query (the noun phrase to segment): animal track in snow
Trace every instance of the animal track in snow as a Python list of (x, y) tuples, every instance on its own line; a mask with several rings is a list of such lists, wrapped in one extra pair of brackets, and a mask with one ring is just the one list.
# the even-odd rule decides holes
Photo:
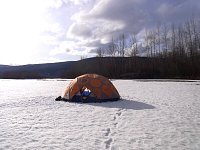
[(114, 122), (113, 124), (115, 128), (116, 126), (117, 128), (118, 122), (118, 120), (122, 114), (122, 110), (124, 109), (118, 109), (118, 110), (114, 116), (113, 118)]
[(121, 112), (119, 112), (115, 114), (119, 115), (117, 116), (121, 116)]
[(109, 136), (110, 132), (111, 132), (110, 128), (107, 128), (105, 135), (105, 136)]
[(113, 140), (111, 139), (113, 138), (109, 138), (109, 139), (105, 141), (106, 147), (106, 149), (110, 148), (110, 146)]
[[(118, 109), (115, 113), (113, 117), (113, 122), (112, 127), (106, 129), (106, 131), (105, 136), (109, 138), (103, 142), (107, 145), (105, 145), (106, 149), (109, 149), (110, 148), (113, 141), (114, 141), (112, 135), (113, 137), (116, 133), (116, 131), (115, 131), (118, 125), (118, 120), (119, 122), (120, 117), (122, 114), (123, 109)], [(111, 130), (112, 128), (113, 130), (114, 131)]]

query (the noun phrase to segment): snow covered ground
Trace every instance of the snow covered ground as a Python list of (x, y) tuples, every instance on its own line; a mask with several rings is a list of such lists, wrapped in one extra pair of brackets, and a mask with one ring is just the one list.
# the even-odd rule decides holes
[(146, 149), (158, 149), (162, 150), (173, 149), (187, 149), (200, 150), (200, 81), (153, 80), (112, 80), (119, 92), (123, 100), (115, 102), (82, 104), (64, 102), (60, 101), (54, 101), (55, 98), (60, 95), (70, 80), (0, 80), (0, 149), (51, 149), (96, 150), (104, 149), (119, 150)]

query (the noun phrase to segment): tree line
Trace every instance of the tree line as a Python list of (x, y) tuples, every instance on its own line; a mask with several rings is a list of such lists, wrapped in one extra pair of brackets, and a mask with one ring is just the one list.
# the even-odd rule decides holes
[(187, 57), (194, 57), (200, 54), (200, 23), (199, 21), (194, 19), (190, 19), (183, 23), (178, 25), (172, 24), (168, 25), (164, 24), (163, 25), (157, 24), (157, 26), (153, 28), (148, 30), (146, 28), (143, 38), (142, 36), (142, 40), (138, 38), (136, 34), (121, 34), (117, 37), (112, 37), (112, 39), (110, 43), (96, 49), (96, 53), (98, 57), (111, 56), (119, 56), (123, 57), (128, 56), (130, 57), (135, 56), (140, 56), (141, 52), (146, 54), (142, 55), (148, 57), (157, 57), (178, 56), (176, 55)]
[[(112, 57), (145, 57), (152, 60), (151, 63), (147, 69), (151, 75), (150, 78), (154, 77), (161, 78), (200, 78), (200, 21), (194, 18), (186, 21), (178, 25), (172, 24), (158, 24), (154, 27), (150, 29), (143, 30), (143, 38), (139, 37), (135, 34), (121, 34), (117, 37), (113, 37), (110, 43), (96, 49), (97, 57), (103, 57), (107, 56)], [(126, 62), (126, 64), (120, 65), (123, 68), (119, 68), (117, 65), (118, 70), (123, 70), (128, 65), (137, 73), (135, 66), (140, 67), (142, 66), (138, 66), (137, 62), (132, 61), (130, 62)], [(124, 71), (126, 73), (133, 73), (129, 68), (130, 72)]]

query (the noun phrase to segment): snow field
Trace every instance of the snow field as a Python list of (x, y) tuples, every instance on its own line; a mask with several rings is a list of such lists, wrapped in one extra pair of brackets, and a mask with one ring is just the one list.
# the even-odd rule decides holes
[(121, 150), (148, 149), (192, 149), (196, 150), (200, 149), (200, 81), (187, 81), (177, 82), (174, 80), (112, 80), (122, 97), (122, 101), (102, 103), (92, 103), (82, 104), (54, 101), (55, 98), (60, 95), (70, 80), (0, 80), (0, 149), (77, 149), (85, 149), (89, 150), (100, 149)]

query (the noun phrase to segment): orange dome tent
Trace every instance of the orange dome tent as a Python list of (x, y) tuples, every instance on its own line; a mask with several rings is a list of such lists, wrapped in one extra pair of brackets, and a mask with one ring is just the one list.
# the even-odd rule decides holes
[(110, 80), (103, 76), (95, 74), (86, 74), (75, 78), (76, 79), (73, 79), (67, 87), (62, 97), (62, 99), (69, 101), (76, 101), (77, 96), (83, 88), (86, 88), (90, 90), (93, 96), (90, 97), (84, 100), (84, 102), (98, 102), (111, 101), (115, 101), (120, 99), (120, 96), (118, 92)]

